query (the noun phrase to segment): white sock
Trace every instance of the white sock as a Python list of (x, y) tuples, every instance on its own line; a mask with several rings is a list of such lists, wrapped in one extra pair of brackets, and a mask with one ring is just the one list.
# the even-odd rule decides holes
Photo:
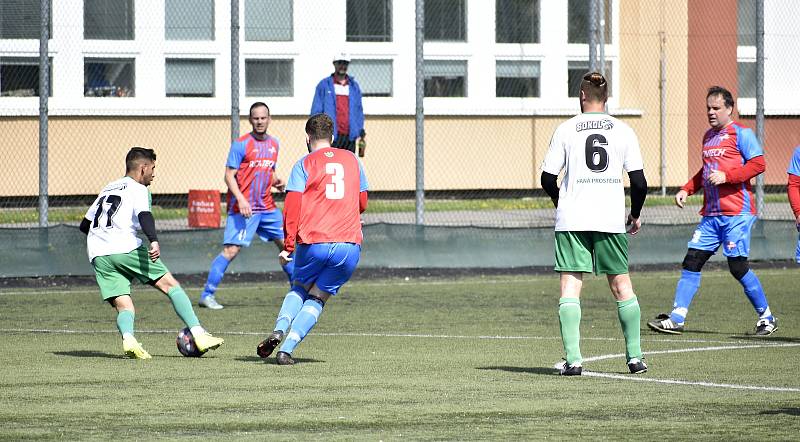
[(135, 337), (130, 333), (124, 333), (122, 336), (123, 340), (126, 340), (131, 339), (135, 340)]
[(190, 328), (190, 332), (191, 332), (193, 336), (200, 335), (206, 333), (205, 329), (201, 326), (198, 325)]

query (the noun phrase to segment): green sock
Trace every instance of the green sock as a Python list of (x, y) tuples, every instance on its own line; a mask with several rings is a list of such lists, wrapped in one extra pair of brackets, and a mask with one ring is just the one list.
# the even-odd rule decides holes
[(191, 328), (200, 325), (200, 323), (194, 311), (190, 300), (186, 294), (180, 286), (175, 286), (167, 293), (176, 313), (183, 321), (187, 327)]
[(580, 333), (579, 329), (581, 317), (581, 313), (580, 302), (578, 298), (560, 298), (559, 303), (559, 320), (563, 346), (566, 354), (567, 363), (571, 365), (582, 362), (582, 357), (580, 351)]
[(116, 321), (118, 329), (121, 335), (129, 334), (133, 336), (134, 328), (134, 321), (135, 315), (133, 311), (129, 310), (122, 310), (118, 312)]
[(634, 358), (642, 359), (642, 353), (640, 341), (640, 325), (641, 315), (640, 308), (636, 295), (630, 299), (623, 301), (617, 301), (618, 315), (625, 339), (626, 343), (626, 354), (627, 360)]

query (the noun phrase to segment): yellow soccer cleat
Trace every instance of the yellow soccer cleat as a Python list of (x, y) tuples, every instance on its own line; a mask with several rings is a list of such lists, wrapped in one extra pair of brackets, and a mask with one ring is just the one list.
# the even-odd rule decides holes
[(133, 359), (152, 359), (151, 355), (145, 350), (143, 349), (141, 345), (136, 339), (131, 337), (132, 338), (123, 339), (123, 350), (126, 356), (127, 357)]
[(217, 348), (224, 343), (224, 339), (212, 336), (210, 333), (207, 332), (193, 336), (196, 346), (200, 352), (204, 353)]

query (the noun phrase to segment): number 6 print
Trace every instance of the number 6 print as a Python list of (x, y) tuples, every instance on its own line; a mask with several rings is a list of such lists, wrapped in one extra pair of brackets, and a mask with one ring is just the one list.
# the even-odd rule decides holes
[(585, 153), (586, 165), (592, 172), (603, 172), (607, 169), (609, 161), (608, 152), (604, 147), (608, 146), (607, 140), (603, 135), (597, 134), (593, 134), (588, 136), (585, 143)]
[(326, 163), (325, 170), (326, 174), (331, 176), (331, 183), (326, 185), (326, 189), (325, 194), (327, 199), (334, 200), (343, 199), (345, 194), (344, 183), (344, 169), (342, 164), (338, 163)]

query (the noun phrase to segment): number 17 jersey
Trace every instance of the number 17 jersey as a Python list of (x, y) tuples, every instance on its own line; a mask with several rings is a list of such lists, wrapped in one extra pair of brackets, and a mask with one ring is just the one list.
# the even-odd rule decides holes
[(140, 228), (138, 217), (139, 213), (145, 211), (151, 211), (150, 194), (148, 188), (131, 178), (126, 176), (105, 186), (88, 210), (85, 216), (91, 223), (87, 239), (87, 252), (90, 263), (95, 257), (127, 253), (137, 248), (142, 244), (142, 240), (137, 236), (137, 232)]
[(343, 149), (331, 148), (322, 148), (311, 153), (298, 160), (291, 172), (286, 188), (287, 192), (291, 191), (303, 193), (298, 224), (297, 243), (308, 244), (342, 242), (361, 244), (362, 236), (359, 206), (360, 192), (368, 190), (368, 184), (362, 165), (352, 152)]
[(556, 231), (591, 231), (613, 233), (625, 233), (625, 199), (622, 173), (644, 169), (637, 137), (631, 128), (623, 122), (604, 113), (587, 113), (578, 115), (560, 125), (553, 134), (548, 151), (542, 164), (542, 171), (556, 175), (564, 168), (556, 214)]

